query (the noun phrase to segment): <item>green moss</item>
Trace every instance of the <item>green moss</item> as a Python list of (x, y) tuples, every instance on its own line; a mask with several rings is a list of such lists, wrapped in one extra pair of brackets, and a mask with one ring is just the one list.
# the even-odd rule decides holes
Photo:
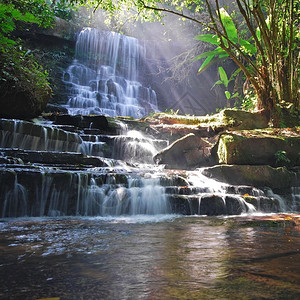
[(243, 199), (247, 202), (251, 204), (257, 203), (256, 202), (256, 198), (253, 196), (247, 195), (243, 195)]
[(212, 125), (216, 126), (217, 125), (224, 125), (221, 121), (220, 114), (216, 114), (211, 116), (189, 116), (177, 115), (165, 113), (156, 113), (150, 115), (144, 119), (145, 121), (149, 122), (160, 121), (165, 123), (176, 124), (193, 125), (197, 125), (201, 126), (201, 124), (207, 126), (208, 124), (212, 126)]

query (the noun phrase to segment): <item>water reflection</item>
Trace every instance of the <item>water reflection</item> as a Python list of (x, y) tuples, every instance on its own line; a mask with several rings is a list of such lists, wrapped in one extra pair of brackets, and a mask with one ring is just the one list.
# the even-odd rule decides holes
[(58, 297), (62, 299), (296, 299), (300, 297), (300, 262), (299, 258), (300, 240), (299, 232), (292, 228), (256, 227), (234, 227), (222, 224), (224, 220), (219, 218), (164, 216), (147, 218), (137, 215), (135, 218), (79, 218), (7, 220), (0, 223), (0, 247), (2, 255), (0, 259), (1, 277), (0, 299), (36, 299), (50, 297)]

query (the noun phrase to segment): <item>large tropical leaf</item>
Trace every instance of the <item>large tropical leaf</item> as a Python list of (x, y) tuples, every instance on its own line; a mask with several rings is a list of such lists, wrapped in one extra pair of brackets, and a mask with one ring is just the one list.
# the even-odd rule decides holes
[(218, 45), (221, 43), (219, 43), (217, 35), (211, 34), (201, 34), (194, 37), (195, 40), (203, 41), (214, 45)]
[(222, 48), (218, 47), (217, 48), (211, 51), (209, 51), (202, 53), (201, 54), (196, 56), (193, 60), (194, 61), (211, 56), (226, 54), (227, 54)]
[(223, 81), (219, 80), (215, 82), (211, 88), (212, 89), (217, 85), (219, 85), (223, 84)]
[(221, 8), (219, 11), (220, 18), (224, 26), (229, 39), (230, 40), (233, 42), (237, 42), (237, 30), (235, 25), (231, 17), (224, 8)]
[(220, 78), (226, 88), (228, 87), (229, 82), (228, 77), (225, 70), (222, 68), (224, 67), (220, 67), (218, 68), (219, 72)]

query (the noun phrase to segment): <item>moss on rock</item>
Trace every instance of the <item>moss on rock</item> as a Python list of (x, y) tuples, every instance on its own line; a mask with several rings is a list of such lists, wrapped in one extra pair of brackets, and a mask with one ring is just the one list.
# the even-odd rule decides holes
[(292, 134), (288, 135), (284, 133), (280, 134), (276, 131), (273, 135), (271, 129), (266, 131), (238, 131), (225, 133), (220, 136), (217, 147), (217, 154), (219, 163), (223, 164), (256, 165), (268, 165), (275, 166), (285, 165), (289, 167), (299, 165), (300, 163), (300, 138), (298, 134)]
[(219, 113), (209, 116), (186, 116), (174, 114), (162, 113), (157, 113), (153, 115), (146, 118), (145, 120), (150, 123), (178, 124), (191, 125), (197, 125), (200, 127), (204, 126), (205, 127), (209, 126), (215, 128), (221, 128), (228, 129), (233, 128), (244, 129), (265, 128), (268, 124), (266, 117), (262, 114), (257, 112), (253, 113), (241, 110), (225, 109)]

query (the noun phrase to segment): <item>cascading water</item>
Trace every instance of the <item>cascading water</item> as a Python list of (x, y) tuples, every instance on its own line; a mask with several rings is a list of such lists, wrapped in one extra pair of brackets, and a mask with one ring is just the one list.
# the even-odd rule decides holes
[[(288, 203), (284, 197), (280, 197), (268, 189), (262, 190), (249, 187), (227, 185), (208, 178), (202, 174), (200, 169), (193, 171), (176, 171), (164, 170), (162, 166), (151, 165), (153, 155), (167, 146), (168, 142), (164, 140), (156, 140), (133, 130), (127, 130), (126, 126), (116, 123), (105, 129), (107, 134), (96, 134), (101, 130), (96, 128), (99, 116), (90, 117), (74, 116), (71, 123), (77, 124), (67, 128), (73, 132), (64, 131), (65, 121), (56, 128), (48, 124), (44, 126), (30, 122), (4, 119), (0, 120), (0, 196), (1, 203), (0, 212), (1, 217), (78, 215), (91, 216), (154, 214), (176, 213), (190, 215), (230, 215), (255, 212), (253, 211), (276, 212), (289, 210), (297, 211), (299, 207), (299, 189), (294, 189), (292, 199)], [(111, 130), (111, 135), (106, 131)]]
[(153, 158), (156, 153), (167, 146), (168, 146), (168, 142), (164, 140), (155, 140), (151, 138), (145, 136), (140, 132), (134, 130), (126, 132), (125, 134), (118, 136), (114, 139), (114, 144), (112, 157), (116, 159), (121, 159), (127, 162), (134, 163), (138, 162), (139, 163), (148, 163), (153, 164)]
[[(8, 177), (5, 173), (0, 174), (0, 190), (5, 196), (3, 204), (0, 208), (0, 217), (7, 217), (34, 216), (61, 216), (65, 215), (100, 216), (110, 216), (129, 215), (146, 214), (150, 215), (170, 213), (170, 206), (165, 193), (165, 189), (160, 183), (160, 179), (154, 176), (142, 177), (131, 176), (127, 174), (112, 174), (105, 170), (98, 169), (97, 171), (88, 173), (84, 171), (74, 172), (73, 170), (66, 173), (48, 168), (43, 171), (38, 173), (29, 169), (17, 170)], [(6, 182), (1, 180), (6, 176)], [(34, 181), (34, 187), (31, 186)]]
[(76, 58), (66, 71), (63, 78), (69, 91), (69, 100), (66, 106), (70, 114), (81, 114), (85, 115), (90, 114), (103, 114), (111, 116), (127, 116), (140, 117), (144, 116), (152, 111), (157, 111), (157, 100), (155, 91), (148, 87), (145, 87), (140, 81), (139, 71), (142, 61), (145, 56), (146, 49), (137, 39), (116, 33), (89, 28), (85, 28), (79, 34), (76, 45)]

